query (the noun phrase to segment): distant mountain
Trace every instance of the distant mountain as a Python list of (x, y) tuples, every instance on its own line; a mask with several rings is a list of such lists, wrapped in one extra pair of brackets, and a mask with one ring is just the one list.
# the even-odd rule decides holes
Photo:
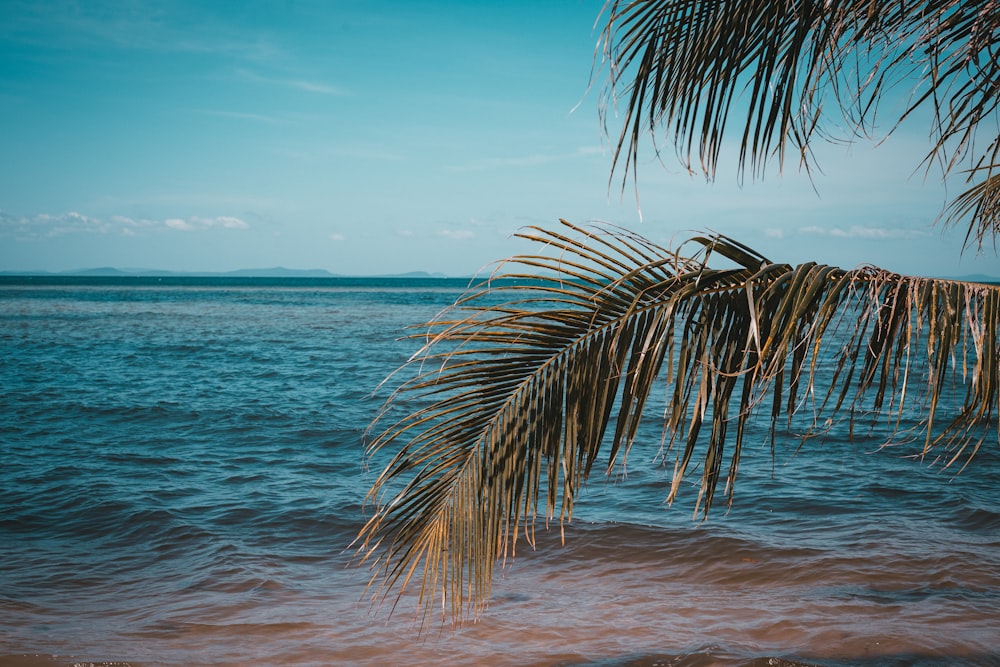
[(98, 276), (102, 277), (131, 276), (164, 277), (168, 276), (181, 277), (267, 277), (271, 278), (300, 277), (315, 278), (338, 277), (338, 275), (322, 269), (290, 269), (281, 267), (250, 269), (243, 269), (225, 272), (193, 271), (173, 271), (153, 269), (131, 268), (98, 267), (94, 268), (65, 271), (54, 275), (75, 276)]
[(449, 277), (445, 274), (437, 272), (431, 273), (423, 271), (415, 271), (411, 272), (396, 274), (383, 274), (376, 277), (391, 278), (445, 278)]
[(85, 276), (108, 277), (131, 276), (165, 276), (172, 275), (172, 272), (162, 270), (140, 269), (120, 269), (112, 267), (98, 267), (94, 268), (65, 271), (46, 275)]
[[(135, 268), (95, 267), (57, 272), (37, 271), (0, 271), (0, 275), (10, 275), (104, 277), (209, 277), (286, 278), (318, 278), (363, 277), (367, 276), (349, 276), (333, 273), (323, 269), (291, 269), (283, 267), (243, 269), (224, 272), (194, 271), (172, 271), (157, 269)], [(400, 274), (382, 274), (369, 277), (388, 278), (448, 278), (445, 274), (437, 272), (414, 271)]]
[(335, 274), (322, 269), (290, 269), (283, 267), (273, 267), (275, 268), (245, 269), (216, 274), (217, 275), (239, 277), (276, 277), (280, 278), (289, 277), (301, 277), (316, 278), (339, 277), (339, 274)]

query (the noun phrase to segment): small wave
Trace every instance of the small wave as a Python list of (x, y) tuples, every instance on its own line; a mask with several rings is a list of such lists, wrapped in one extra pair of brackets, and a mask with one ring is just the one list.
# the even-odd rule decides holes
[(950, 517), (948, 523), (955, 528), (976, 533), (980, 533), (993, 539), (1000, 547), (1000, 512), (992, 510), (976, 507), (971, 508), (967, 505), (955, 508)]

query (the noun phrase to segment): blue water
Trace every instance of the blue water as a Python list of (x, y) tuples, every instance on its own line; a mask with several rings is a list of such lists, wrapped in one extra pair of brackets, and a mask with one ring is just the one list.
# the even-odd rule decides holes
[(903, 457), (906, 448), (882, 450), (837, 431), (793, 456), (796, 441), (780, 442), (774, 463), (763, 434), (749, 443), (732, 511), (719, 508), (707, 523), (692, 520), (695, 489), (685, 490), (673, 508), (663, 504), (670, 472), (654, 465), (661, 439), (654, 419), (649, 419), (623, 479), (592, 479), (561, 545), (557, 529), (543, 535), (536, 551), (523, 547), (495, 585), (492, 604), (480, 622), (418, 635), (413, 600), (404, 599), (392, 617), (366, 603), (367, 571), (351, 566), (351, 542), (365, 519), (363, 498), (377, 471), (363, 465), (363, 433), (388, 391), (371, 392), (419, 346), (404, 336), (409, 326), (429, 319), (460, 295), (466, 281), (430, 279), (2, 279), (0, 286), (0, 665), (126, 664), (133, 665), (764, 665), (903, 665), (1000, 664), (1000, 461), (995, 438), (963, 474)]

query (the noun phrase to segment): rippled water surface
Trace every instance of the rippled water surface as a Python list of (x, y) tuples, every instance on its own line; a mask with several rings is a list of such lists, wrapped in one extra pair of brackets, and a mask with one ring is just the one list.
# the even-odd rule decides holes
[(901, 665), (1000, 664), (1000, 518), (996, 440), (961, 476), (837, 434), (792, 456), (796, 442), (780, 442), (774, 464), (764, 437), (746, 453), (734, 508), (704, 523), (692, 521), (693, 488), (670, 509), (662, 504), (670, 474), (652, 463), (660, 446), (655, 419), (650, 419), (623, 480), (592, 479), (563, 545), (556, 530), (542, 534), (536, 551), (524, 546), (495, 585), (492, 605), (478, 624), (434, 627), (419, 637), (412, 599), (402, 600), (391, 618), (366, 604), (366, 571), (350, 566), (349, 545), (364, 519), (363, 497), (376, 471), (363, 467), (362, 435), (385, 393), (369, 397), (380, 381), (416, 349), (417, 342), (399, 339), (407, 326), (430, 318), (461, 293), (461, 281), (7, 281), (0, 288), (0, 665), (331, 665)]

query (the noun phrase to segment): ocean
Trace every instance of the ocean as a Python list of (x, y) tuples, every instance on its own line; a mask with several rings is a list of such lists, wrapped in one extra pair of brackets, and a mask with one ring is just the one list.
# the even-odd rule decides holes
[(697, 490), (685, 489), (671, 508), (664, 504), (671, 471), (655, 463), (661, 437), (655, 414), (646, 420), (623, 477), (592, 477), (561, 542), (557, 525), (541, 533), (535, 550), (524, 545), (497, 576), (490, 606), (477, 623), (421, 627), (413, 598), (373, 609), (366, 589), (369, 573), (353, 564), (351, 543), (366, 518), (364, 496), (379, 470), (364, 459), (364, 432), (389, 390), (378, 384), (418, 348), (407, 327), (430, 319), (463, 292), (463, 279), (0, 278), (0, 279), (0, 665), (26, 667), (82, 665), (531, 665), (535, 666), (1000, 665), (1000, 456), (995, 438), (963, 473), (909, 457), (907, 447), (879, 449), (873, 440), (849, 441), (845, 429), (803, 446), (779, 439), (773, 460), (764, 434), (748, 438), (733, 508), (717, 506), (706, 522), (692, 515)]

